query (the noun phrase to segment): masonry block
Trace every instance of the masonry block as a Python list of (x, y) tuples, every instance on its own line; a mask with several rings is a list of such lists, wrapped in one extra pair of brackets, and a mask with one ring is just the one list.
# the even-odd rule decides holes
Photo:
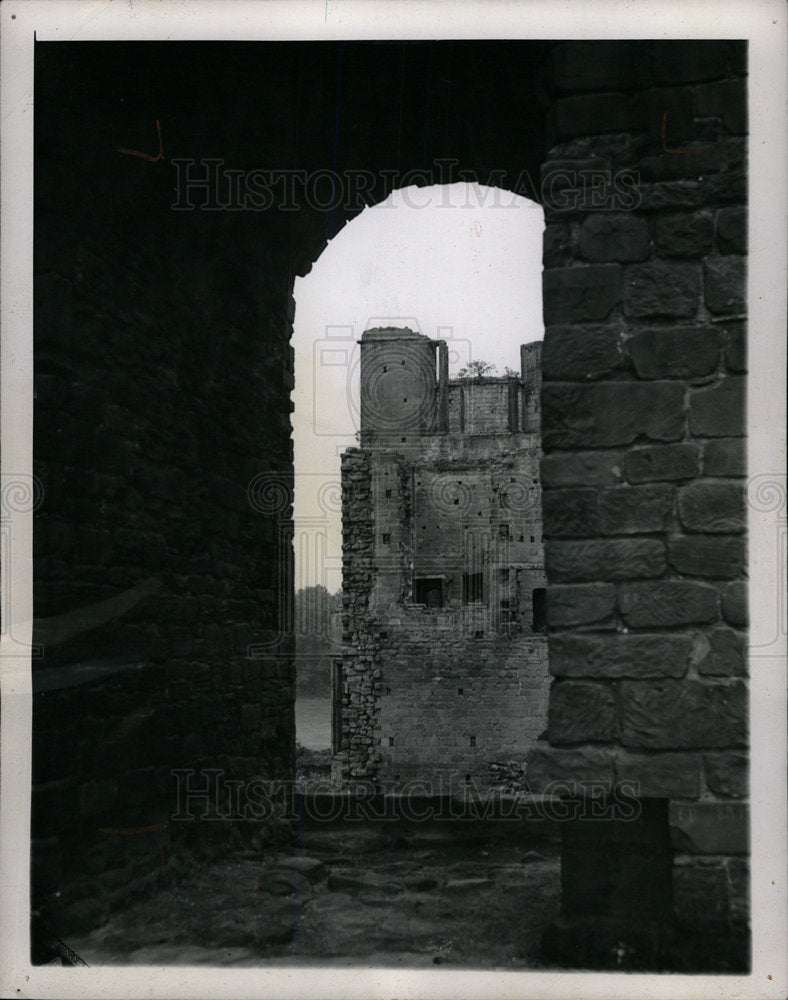
[(634, 484), (650, 482), (690, 479), (696, 477), (700, 470), (700, 454), (698, 446), (693, 444), (669, 444), (631, 449), (626, 454), (624, 465), (627, 479)]
[(675, 626), (716, 621), (720, 617), (717, 590), (712, 586), (697, 582), (681, 581), (661, 581), (644, 583), (626, 583), (619, 586), (619, 605), (626, 623), (633, 627)]
[(636, 788), (633, 794), (641, 798), (665, 798), (698, 799), (700, 792), (700, 755), (693, 753), (680, 753), (662, 752), (647, 754), (621, 750), (616, 755), (615, 761), (617, 780), (635, 784)]
[(632, 95), (631, 104), (634, 130), (646, 132), (650, 139), (661, 141), (664, 127), (668, 146), (689, 141), (694, 137), (694, 128), (691, 96), (687, 87), (662, 87), (645, 89)]
[(675, 489), (671, 486), (663, 484), (655, 484), (646, 486), (622, 486), (600, 491), (598, 504), (600, 530), (602, 534), (638, 534), (648, 532), (665, 530), (671, 518), (675, 494)]
[(541, 458), (540, 476), (543, 487), (550, 488), (569, 486), (613, 486), (621, 483), (623, 461), (621, 452), (610, 450), (601, 451), (567, 452), (554, 452)]
[(660, 261), (628, 265), (624, 273), (623, 311), (626, 316), (635, 319), (654, 317), (678, 318), (694, 316), (699, 305), (700, 277), (698, 265), (685, 263), (677, 264)]
[(679, 680), (651, 681), (622, 681), (617, 694), (621, 744), (629, 748), (659, 750), (737, 748), (747, 746), (747, 686), (741, 681), (716, 684), (686, 679)]
[(621, 93), (610, 92), (572, 96), (556, 101), (548, 113), (547, 124), (548, 135), (555, 141), (580, 135), (623, 132), (630, 131), (632, 124), (632, 111), (627, 96)]
[(662, 40), (654, 47), (653, 60), (653, 71), (656, 82), (672, 85), (717, 79), (726, 76), (730, 49), (726, 41), (707, 40), (701, 41), (689, 48), (682, 40)]
[(552, 585), (547, 588), (547, 620), (549, 625), (554, 627), (580, 625), (603, 620), (612, 614), (615, 606), (615, 589), (611, 584), (599, 583), (598, 584)]
[(746, 312), (746, 281), (745, 258), (737, 255), (716, 257), (707, 257), (704, 261), (704, 293), (706, 305), (710, 312), (716, 316), (740, 315)]
[(707, 186), (701, 184), (696, 180), (681, 178), (682, 179), (659, 181), (652, 183), (640, 183), (638, 190), (640, 197), (638, 208), (642, 211), (675, 211), (683, 209), (693, 209), (701, 207), (707, 204), (709, 195)]
[(571, 224), (562, 222), (554, 222), (546, 225), (543, 237), (543, 246), (542, 263), (545, 268), (560, 267), (571, 263), (575, 254), (575, 244)]
[(729, 914), (728, 887), (725, 871), (722, 867), (713, 867), (690, 866), (673, 868), (673, 899), (675, 915), (680, 926), (694, 932), (700, 927), (716, 927), (721, 930), (726, 926)]
[(728, 874), (730, 916), (734, 923), (746, 924), (749, 920), (751, 911), (750, 896), (749, 859), (732, 857), (727, 859), (725, 866)]
[(652, 328), (639, 331), (628, 342), (627, 347), (636, 371), (641, 378), (691, 378), (708, 375), (716, 370), (720, 352), (719, 333), (712, 327), (681, 326), (665, 328)]
[(689, 804), (674, 801), (670, 805), (671, 838), (675, 849), (686, 853), (709, 854), (747, 854), (749, 850), (748, 822), (749, 812), (746, 804), (734, 802), (727, 803), (706, 801)]
[(739, 376), (728, 376), (712, 387), (691, 391), (689, 411), (690, 429), (693, 435), (713, 437), (742, 436), (745, 432), (745, 398), (746, 388), (745, 379)]
[(746, 636), (727, 627), (722, 626), (697, 636), (692, 658), (698, 674), (712, 676), (741, 676), (747, 674), (746, 647)]
[(742, 537), (711, 537), (694, 535), (696, 536), (675, 536), (668, 541), (668, 561), (679, 573), (710, 578), (737, 578), (742, 574), (744, 557), (744, 543)]
[(530, 791), (536, 795), (561, 790), (566, 794), (567, 783), (592, 782), (606, 782), (612, 788), (615, 779), (612, 748), (601, 746), (554, 747), (539, 740), (529, 755), (527, 764), (526, 779)]
[(57, 891), (63, 872), (63, 855), (59, 839), (56, 835), (51, 837), (34, 837), (30, 843), (30, 863), (31, 887), (34, 895), (53, 893)]
[[(656, 223), (655, 242), (656, 253), (662, 258), (696, 258), (710, 252), (712, 248), (714, 235), (714, 219), (710, 211), (670, 214), (658, 218)], [(672, 161), (678, 159), (674, 154)]]
[(574, 147), (564, 153), (548, 154), (548, 158), (540, 166), (540, 184), (545, 200), (546, 219), (551, 219), (551, 209), (559, 213), (570, 211), (574, 213), (586, 210), (600, 210), (607, 197), (608, 178), (611, 170), (611, 162), (607, 150), (601, 152), (595, 149), (580, 151)]
[(724, 798), (746, 798), (748, 793), (749, 780), (749, 763), (747, 754), (734, 751), (708, 753), (703, 756), (706, 784), (709, 790), (714, 794)]
[(747, 254), (747, 209), (741, 205), (722, 209), (717, 212), (716, 219), (717, 249), (720, 254)]
[(628, 444), (641, 435), (653, 441), (674, 441), (681, 438), (684, 428), (684, 387), (681, 383), (665, 381), (646, 383), (614, 382), (585, 386), (563, 383), (547, 383), (542, 386), (543, 444), (544, 448), (595, 448)]
[(544, 380), (557, 381), (590, 381), (603, 378), (622, 368), (626, 358), (621, 348), (621, 334), (615, 327), (597, 324), (571, 326), (554, 326), (546, 328), (542, 354), (542, 372)]
[(629, 88), (639, 83), (642, 79), (643, 63), (648, 57), (643, 42), (625, 43), (605, 41), (591, 42), (576, 41), (565, 43), (555, 48), (552, 54), (552, 79), (557, 91), (564, 92), (614, 90), (620, 87)]
[[(693, 128), (696, 137), (686, 143), (691, 155), (677, 155), (669, 151), (672, 138), (666, 135), (667, 149), (656, 155), (644, 157), (638, 161), (638, 172), (643, 182), (668, 182), (684, 179), (690, 180), (724, 171), (729, 165), (728, 151), (720, 144), (712, 145), (699, 134), (697, 128)], [(657, 255), (661, 257), (676, 258), (694, 256), (688, 249), (694, 244), (697, 237), (687, 232), (687, 251), (675, 252), (684, 236), (678, 237), (673, 246), (673, 253), (666, 249), (665, 244), (656, 245)], [(705, 199), (700, 195), (687, 204), (688, 208), (698, 204), (704, 204)], [(673, 204), (669, 202), (655, 207), (678, 208), (683, 202)], [(638, 208), (653, 207), (640, 204)], [(666, 131), (670, 130), (668, 122)]]
[(703, 472), (705, 476), (714, 477), (743, 477), (747, 473), (745, 444), (743, 438), (722, 438), (706, 442), (703, 451)]
[(682, 525), (687, 532), (707, 532), (717, 534), (741, 533), (745, 528), (744, 490), (740, 484), (714, 481), (699, 481), (678, 488), (678, 512)]
[(579, 236), (579, 247), (581, 255), (587, 260), (594, 263), (609, 262), (632, 262), (645, 260), (649, 254), (651, 241), (647, 221), (631, 214), (590, 214), (582, 223)]
[(547, 734), (550, 742), (556, 745), (590, 742), (607, 742), (616, 738), (615, 699), (612, 688), (602, 683), (577, 681), (562, 681), (551, 686)]
[(605, 319), (621, 299), (621, 267), (616, 264), (600, 264), (581, 267), (555, 268), (543, 271), (543, 282), (544, 322), (546, 326), (563, 323), (584, 322)]
[(34, 307), (36, 315), (36, 333), (43, 343), (51, 341), (62, 344), (71, 345), (74, 334), (74, 297), (73, 282), (56, 273), (37, 274), (34, 291)]
[(731, 625), (744, 628), (749, 625), (748, 604), (748, 591), (746, 582), (738, 581), (727, 585), (722, 591), (721, 600), (722, 611), (725, 619)]
[(721, 119), (726, 129), (733, 134), (743, 134), (747, 132), (747, 100), (746, 81), (742, 79), (732, 79), (697, 85), (694, 89), (695, 113), (698, 117), (717, 117)]
[(549, 651), (550, 672), (555, 676), (597, 678), (648, 678), (681, 677), (686, 673), (693, 642), (689, 635), (645, 634), (616, 634), (600, 635), (559, 634), (551, 637)]
[(590, 539), (578, 541), (566, 541), (550, 540), (545, 543), (545, 564), (549, 579), (557, 583), (603, 580), (637, 579), (661, 576), (666, 567), (664, 543), (655, 539), (632, 539), (598, 540)]
[(542, 507), (545, 537), (576, 537), (581, 538), (596, 535), (599, 531), (597, 504), (597, 491), (590, 488), (544, 490), (542, 500)]
[(729, 370), (735, 372), (747, 372), (747, 349), (746, 326), (744, 322), (728, 324), (726, 328), (727, 338), (725, 349), (725, 362)]
[(101, 779), (85, 782), (80, 789), (80, 810), (83, 815), (95, 815), (109, 811), (115, 806), (117, 801), (118, 785), (116, 779)]

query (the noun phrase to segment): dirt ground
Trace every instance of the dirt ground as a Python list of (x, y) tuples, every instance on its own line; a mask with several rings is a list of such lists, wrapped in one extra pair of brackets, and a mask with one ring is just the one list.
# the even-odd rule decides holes
[(295, 850), (237, 851), (220, 861), (192, 866), (176, 860), (168, 866), (165, 884), (153, 894), (112, 915), (103, 926), (66, 942), (90, 965), (126, 964), (242, 966), (307, 964), (421, 967), (443, 965), (483, 969), (538, 969), (541, 931), (559, 909), (560, 869), (556, 844), (536, 841), (524, 827), (463, 829), (461, 824), (417, 824), (404, 831), (395, 824), (312, 824), (300, 830)]

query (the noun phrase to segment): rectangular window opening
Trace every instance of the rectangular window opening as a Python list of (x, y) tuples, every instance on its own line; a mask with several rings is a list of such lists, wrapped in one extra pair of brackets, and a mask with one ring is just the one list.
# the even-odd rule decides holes
[(418, 604), (423, 604), (430, 608), (442, 608), (444, 603), (443, 579), (439, 577), (435, 577), (429, 578), (425, 577), (423, 578), (416, 578), (414, 582), (414, 602)]
[(546, 632), (547, 628), (546, 613), (546, 588), (535, 588), (532, 593), (532, 610), (533, 616), (532, 627), (534, 632)]

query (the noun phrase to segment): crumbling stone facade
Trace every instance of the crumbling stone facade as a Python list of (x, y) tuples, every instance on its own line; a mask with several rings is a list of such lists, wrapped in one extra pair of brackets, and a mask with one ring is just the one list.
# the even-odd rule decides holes
[(366, 330), (361, 341), (361, 447), (348, 450), (342, 457), (344, 646), (341, 696), (342, 730), (335, 760), (335, 774), (346, 781), (370, 780), (392, 790), (416, 779), (435, 795), (470, 785), (481, 788), (520, 785), (524, 773), (525, 755), (545, 725), (547, 680), (543, 609), (544, 582), (539, 482), (538, 373), (540, 344), (523, 347), (523, 377), (448, 379), (446, 344), (405, 329)]

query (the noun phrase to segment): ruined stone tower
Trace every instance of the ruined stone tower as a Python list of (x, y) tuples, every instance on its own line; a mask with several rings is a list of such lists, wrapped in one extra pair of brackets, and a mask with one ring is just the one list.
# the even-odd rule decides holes
[(540, 456), (538, 398), (540, 343), (523, 346), (521, 377), (448, 379), (448, 345), (402, 328), (366, 330), (361, 341), (361, 444), (342, 456), (344, 649), (341, 667), (335, 671), (334, 775), (344, 781), (370, 780), (392, 790), (417, 779), (436, 793), (470, 785), (480, 789), (515, 786), (522, 780), (526, 754), (545, 726), (547, 689), (546, 643), (543, 618), (544, 577), (538, 470)]

